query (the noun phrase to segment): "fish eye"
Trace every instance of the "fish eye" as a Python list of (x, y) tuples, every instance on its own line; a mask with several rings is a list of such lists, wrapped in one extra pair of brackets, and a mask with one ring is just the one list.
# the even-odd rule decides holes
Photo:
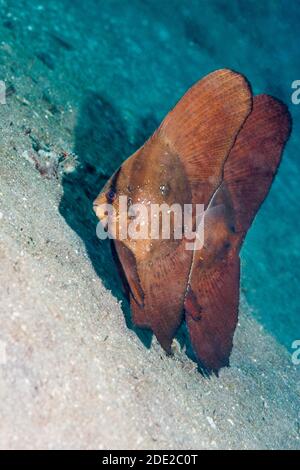
[(167, 196), (168, 195), (170, 191), (170, 187), (169, 184), (161, 184), (159, 188), (161, 193), (163, 196)]
[(114, 189), (111, 188), (107, 191), (106, 195), (107, 201), (110, 203), (112, 203), (114, 200), (116, 196), (116, 191), (115, 193)]

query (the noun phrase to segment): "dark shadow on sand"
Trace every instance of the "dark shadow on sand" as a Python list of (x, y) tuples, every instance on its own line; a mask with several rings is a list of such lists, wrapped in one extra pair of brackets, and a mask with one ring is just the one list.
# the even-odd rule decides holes
[(113, 105), (102, 95), (91, 91), (87, 95), (81, 107), (79, 118), (75, 130), (75, 145), (74, 152), (78, 157), (79, 164), (76, 170), (72, 173), (65, 175), (62, 182), (64, 191), (59, 208), (61, 214), (72, 229), (78, 234), (85, 244), (86, 249), (95, 270), (105, 286), (117, 299), (122, 301), (122, 307), (127, 326), (135, 332), (146, 347), (150, 348), (152, 337), (151, 331), (138, 329), (132, 324), (129, 305), (122, 288), (122, 284), (113, 259), (109, 240), (100, 241), (96, 235), (96, 226), (98, 221), (93, 211), (93, 201), (99, 193), (106, 181), (125, 159), (141, 146), (144, 142), (153, 132), (158, 125), (153, 117), (145, 117), (138, 127), (139, 131), (133, 144), (129, 142), (126, 125)]

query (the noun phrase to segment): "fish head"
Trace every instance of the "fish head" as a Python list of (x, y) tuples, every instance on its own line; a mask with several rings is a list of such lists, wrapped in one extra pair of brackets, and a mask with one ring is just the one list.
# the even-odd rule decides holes
[(137, 204), (147, 205), (151, 199), (151, 190), (146, 183), (146, 176), (147, 171), (144, 164), (145, 158), (141, 148), (125, 161), (106, 183), (93, 203), (94, 210), (104, 229), (109, 232), (112, 237), (119, 240), (122, 232), (122, 224), (127, 226), (130, 220), (134, 219), (134, 213), (129, 209)]
[[(165, 141), (155, 134), (137, 152), (127, 159), (108, 181), (94, 202), (94, 209), (97, 216), (105, 228), (111, 225), (118, 229), (114, 233), (114, 238), (119, 239), (122, 232), (122, 224), (127, 226), (138, 217), (140, 223), (145, 226), (147, 223), (147, 240), (150, 241), (151, 219), (151, 208), (155, 205), (160, 206), (164, 204), (170, 206), (177, 204), (183, 208), (184, 204), (189, 202), (191, 198), (190, 188), (183, 168), (179, 158)], [(155, 246), (156, 240), (142, 245), (144, 250), (150, 246)], [(109, 222), (114, 222), (115, 224), (109, 224)]]

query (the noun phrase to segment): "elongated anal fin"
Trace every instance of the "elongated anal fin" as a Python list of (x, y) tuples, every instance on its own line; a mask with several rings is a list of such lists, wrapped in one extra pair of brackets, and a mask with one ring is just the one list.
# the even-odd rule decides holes
[(222, 367), (229, 365), (229, 357), (232, 349), (233, 341), (233, 335), (237, 324), (238, 316), (240, 265), (239, 257), (236, 253), (235, 255), (219, 262), (202, 273), (200, 282), (195, 289), (193, 282), (189, 288), (185, 302), (186, 321), (190, 336), (192, 346), (197, 358), (202, 366), (210, 370), (217, 371)]
[(170, 253), (166, 254), (161, 253), (162, 256), (157, 256), (154, 260), (150, 259), (138, 264), (138, 271), (144, 294), (144, 304), (142, 308), (133, 302), (131, 303), (132, 311), (132, 316), (134, 324), (140, 327), (146, 327), (152, 330), (161, 345), (167, 353), (171, 353), (171, 347), (172, 341), (183, 319), (183, 305), (185, 292), (189, 274), (192, 257), (192, 251), (186, 250), (183, 239)]
[(194, 257), (188, 289), (184, 304), (186, 320), (192, 346), (196, 356), (203, 368), (216, 371), (228, 364), (233, 342), (233, 337), (238, 317), (240, 262), (238, 252), (235, 248), (235, 242), (236, 236), (231, 230), (234, 216), (230, 202), (228, 191), (222, 184), (215, 194), (204, 216), (204, 244), (202, 248), (194, 252)]

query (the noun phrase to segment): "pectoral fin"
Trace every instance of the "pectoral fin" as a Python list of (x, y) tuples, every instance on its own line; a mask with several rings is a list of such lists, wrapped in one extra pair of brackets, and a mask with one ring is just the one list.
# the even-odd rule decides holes
[(114, 246), (121, 265), (122, 270), (119, 272), (127, 290), (129, 290), (130, 298), (137, 304), (139, 308), (143, 308), (144, 300), (144, 293), (142, 289), (141, 284), (138, 273), (136, 260), (134, 254), (123, 242), (114, 239)]

